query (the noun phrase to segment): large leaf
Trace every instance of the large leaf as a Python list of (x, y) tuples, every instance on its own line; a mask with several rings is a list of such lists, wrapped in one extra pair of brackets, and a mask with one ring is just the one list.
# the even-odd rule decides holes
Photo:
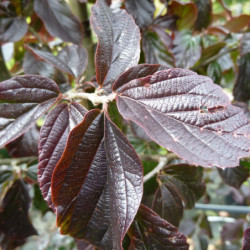
[(131, 240), (130, 250), (137, 249), (163, 249), (170, 250), (174, 249), (183, 250), (188, 250), (189, 246), (186, 240), (187, 240), (185, 236), (177, 231), (177, 228), (161, 218), (149, 208), (143, 205), (141, 205), (134, 221), (129, 231), (130, 240)]
[(81, 122), (84, 116), (87, 112), (85, 108), (79, 104), (75, 103), (68, 104), (64, 103), (60, 104), (54, 109), (49, 113), (41, 129), (39, 143), (39, 155), (38, 178), (38, 182), (39, 180), (41, 190), (45, 200), (49, 203), (50, 207), (52, 205), (51, 198), (51, 180), (54, 169), (56, 165), (60, 159), (63, 153), (67, 140), (69, 134), (72, 129)]
[(77, 78), (77, 77), (81, 76), (84, 71), (86, 68), (88, 59), (87, 55), (87, 51), (82, 47), (77, 45), (67, 45), (62, 49), (58, 55), (59, 56), (55, 56), (51, 53), (45, 51), (39, 50), (26, 46), (27, 50), (28, 49), (34, 54), (59, 69)]
[(194, 28), (197, 30), (201, 31), (202, 29), (207, 28), (211, 20), (212, 12), (212, 4), (211, 0), (193, 0), (195, 3), (198, 10), (198, 13), (197, 18), (195, 22)]
[(243, 182), (247, 180), (250, 175), (249, 171), (250, 170), (243, 166), (237, 166), (239, 167), (223, 169), (218, 169), (218, 171), (221, 177), (225, 183), (238, 189), (239, 189)]
[(233, 91), (234, 99), (237, 101), (246, 101), (250, 100), (250, 73), (249, 69), (250, 65), (250, 53), (248, 53), (240, 58), (238, 63), (239, 65), (238, 72), (236, 80)]
[(37, 233), (35, 229), (31, 223), (28, 217), (28, 212), (30, 204), (30, 199), (29, 194), (27, 188), (22, 180), (16, 180), (9, 190), (7, 192), (3, 200), (1, 205), (0, 220), (0, 232), (3, 232), (6, 236), (12, 240), (21, 241), (25, 240), (28, 237), (32, 235), (36, 235)]
[(250, 126), (242, 110), (230, 104), (228, 97), (223, 93), (221, 88), (213, 83), (211, 79), (207, 77), (198, 75), (192, 71), (180, 69), (171, 69), (157, 72), (151, 76), (130, 81), (119, 88), (119, 92), (117, 98), (118, 109), (124, 118), (130, 120), (134, 121), (144, 128), (148, 135), (159, 144), (195, 165), (207, 166), (232, 167), (239, 165), (238, 159), (241, 157), (249, 156), (250, 144)]
[(53, 174), (52, 181), (52, 200), (57, 212), (57, 223), (61, 228), (61, 233), (70, 235), (78, 239), (85, 239), (97, 246), (109, 249), (121, 249), (121, 243), (125, 234), (133, 220), (139, 206), (142, 196), (142, 180), (143, 174), (141, 162), (126, 138), (121, 132), (107, 117), (103, 118), (103, 114), (98, 110), (91, 110), (85, 116), (83, 121), (71, 131), (62, 157), (56, 167)]
[(157, 34), (153, 32), (145, 31), (143, 37), (143, 41), (142, 45), (145, 57), (145, 59), (146, 63), (155, 64), (160, 64), (167, 67), (171, 68), (175, 66), (175, 60), (173, 55), (157, 35)]
[(96, 75), (98, 84), (106, 86), (112, 84), (115, 79), (122, 73), (129, 68), (137, 64), (140, 56), (140, 32), (133, 19), (125, 10), (111, 10), (103, 0), (97, 0), (96, 4), (92, 8), (92, 13), (91, 20), (93, 28), (98, 37), (98, 42), (96, 56)]
[(71, 42), (77, 44), (81, 44), (82, 40), (82, 28), (81, 24), (77, 18), (71, 13), (68, 6), (64, 0), (60, 1), (42, 0), (44, 1), (38, 0), (34, 0), (34, 9), (37, 15), (41, 18), (44, 23), (47, 30), (52, 36), (60, 37), (64, 41)]
[(9, 153), (12, 157), (18, 157), (37, 156), (38, 154), (38, 146), (39, 130), (35, 124), (34, 126), (33, 126), (21, 136), (17, 138), (17, 139), (6, 145), (6, 147)]
[(242, 250), (248, 250), (250, 247), (250, 227), (248, 227), (244, 232), (243, 243)]
[(152, 23), (154, 15), (155, 10), (154, 1), (152, 0), (136, 0), (138, 1), (131, 0), (127, 0), (125, 3), (126, 10), (132, 15), (135, 20), (136, 24), (141, 28), (145, 28)]
[(47, 78), (41, 76), (27, 75), (22, 76), (18, 76), (0, 83), (0, 147), (2, 147), (6, 144), (12, 141), (21, 135), (33, 125), (40, 116), (44, 113), (54, 104), (56, 100), (59, 95), (59, 90), (57, 84), (53, 81)]
[(158, 213), (164, 219), (176, 226), (178, 226), (183, 214), (183, 204), (185, 204), (185, 208), (193, 208), (195, 203), (204, 193), (206, 188), (204, 182), (202, 182), (202, 174), (199, 168), (185, 164), (180, 164), (176, 165), (172, 165), (165, 167), (158, 176), (159, 183), (159, 187), (155, 195), (152, 207), (154, 211)]

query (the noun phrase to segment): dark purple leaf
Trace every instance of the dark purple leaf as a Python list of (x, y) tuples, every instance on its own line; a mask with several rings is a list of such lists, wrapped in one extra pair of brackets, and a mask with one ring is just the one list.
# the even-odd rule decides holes
[(250, 228), (247, 228), (244, 232), (243, 241), (243, 245), (241, 250), (248, 250), (250, 247)]
[(211, 0), (193, 0), (198, 10), (198, 13), (196, 21), (194, 25), (195, 30), (201, 31), (202, 29), (207, 28), (211, 20), (212, 14), (212, 5)]
[(228, 223), (224, 224), (224, 225), (221, 232), (221, 237), (223, 241), (229, 241), (231, 242), (238, 239), (242, 237), (243, 231), (243, 225), (245, 222), (245, 220), (243, 219), (237, 219), (236, 221), (232, 223)]
[(82, 240), (76, 240), (76, 242), (78, 250), (95, 250), (95, 247), (86, 241)]
[(177, 16), (173, 15), (166, 14), (163, 16), (158, 16), (153, 22), (153, 26), (151, 27), (157, 27), (161, 28), (165, 30), (167, 29), (172, 30), (176, 30), (176, 24)]
[(242, 110), (232, 105), (229, 100), (220, 87), (214, 84), (210, 78), (198, 75), (192, 71), (180, 69), (170, 69), (157, 72), (151, 76), (130, 81), (119, 88), (119, 92), (117, 98), (117, 104), (120, 112), (125, 119), (132, 120), (142, 126), (149, 136), (159, 144), (195, 165), (207, 166), (230, 167), (237, 166), (239, 158), (249, 156), (250, 144), (250, 125)]
[(185, 236), (177, 231), (177, 228), (161, 218), (149, 208), (143, 205), (141, 205), (139, 209), (134, 222), (129, 230), (129, 234), (131, 243), (129, 250), (138, 249), (163, 249), (170, 250), (174, 249), (183, 250), (188, 250), (189, 246), (186, 240), (187, 240)]
[(240, 166), (237, 167), (228, 169), (218, 169), (218, 171), (222, 179), (225, 183), (238, 189), (239, 189), (242, 184), (242, 183), (246, 181), (250, 175), (249, 176), (249, 171), (246, 167)]
[(236, 101), (240, 101), (245, 102), (249, 100), (250, 100), (250, 70), (249, 72), (250, 64), (250, 53), (248, 53), (240, 58), (239, 61), (238, 73), (237, 76), (233, 91), (234, 98)]
[(152, 207), (154, 211), (158, 213), (164, 219), (176, 226), (178, 226), (183, 214), (183, 202), (186, 208), (192, 209), (194, 205), (197, 200), (204, 194), (206, 188), (204, 182), (202, 182), (202, 174), (199, 169), (199, 168), (185, 164), (180, 164), (178, 165), (171, 165), (166, 167), (158, 176), (159, 181), (160, 185), (155, 195)]
[(52, 200), (57, 212), (57, 223), (61, 228), (61, 233), (70, 235), (78, 239), (84, 239), (97, 246), (113, 249), (121, 249), (121, 243), (125, 234), (133, 220), (141, 201), (142, 195), (142, 180), (143, 174), (141, 162), (126, 138), (121, 132), (107, 117), (103, 118), (103, 114), (98, 110), (91, 110), (85, 116), (83, 121), (76, 127), (70, 133), (64, 153), (54, 171), (52, 179)]
[(181, 68), (190, 68), (200, 59), (202, 50), (200, 44), (201, 40), (199, 35), (192, 35), (191, 31), (183, 30), (185, 31), (175, 33), (175, 37), (173, 42), (173, 46), (171, 49), (172, 54), (173, 54), (176, 61), (176, 65)]
[(223, 26), (227, 29), (232, 32), (241, 32), (244, 28), (248, 26), (250, 21), (250, 15), (243, 14), (236, 17), (234, 17), (228, 21), (227, 20), (226, 24)]
[(41, 18), (44, 23), (46, 28), (50, 35), (61, 38), (63, 41), (70, 42), (77, 44), (81, 44), (82, 40), (82, 27), (80, 22), (71, 12), (68, 6), (64, 0), (63, 1), (39, 0), (34, 0), (34, 9), (37, 15)]
[(241, 40), (240, 48), (240, 52), (241, 56), (243, 56), (249, 53), (250, 53), (250, 32), (246, 32), (243, 36)]
[(172, 46), (172, 42), (173, 42), (172, 38), (169, 33), (166, 32), (166, 29), (159, 26), (155, 26), (157, 25), (151, 27), (151, 28), (158, 36), (158, 37), (165, 46), (168, 51), (167, 47), (168, 48), (171, 48)]
[(60, 98), (59, 91), (57, 84), (53, 81), (47, 78), (41, 76), (29, 75), (22, 76), (18, 76), (0, 83), (0, 147), (2, 147), (6, 144), (14, 140), (20, 136), (34, 124), (39, 117), (43, 114), (55, 103), (58, 98)]
[(3, 18), (0, 18), (0, 43), (9, 42), (15, 42), (20, 40), (26, 33), (28, 29), (28, 26), (26, 22), (25, 18), (21, 17), (7, 17)]
[(165, 45), (157, 35), (156, 33), (147, 31), (144, 34), (142, 42), (142, 47), (144, 52), (145, 58), (146, 63), (153, 64), (160, 64), (167, 67), (172, 68), (175, 66), (175, 60), (172, 53), (171, 53)]
[(147, 28), (147, 26), (151, 24), (153, 20), (155, 10), (154, 1), (152, 0), (138, 0), (136, 1), (132, 0), (128, 0), (126, 1), (125, 2), (125, 7), (129, 14), (130, 13), (132, 15), (135, 20), (136, 24), (142, 29)]
[(26, 48), (30, 50), (32, 53), (59, 69), (77, 78), (80, 77), (86, 68), (88, 59), (87, 56), (87, 52), (83, 47), (76, 45), (66, 45), (60, 52), (57, 57), (55, 56), (51, 53), (45, 51), (39, 50), (26, 46)]
[(15, 140), (8, 144), (6, 146), (7, 149), (9, 154), (13, 157), (18, 157), (37, 156), (38, 154), (38, 146), (39, 130), (35, 124), (34, 126), (33, 126), (21, 136)]
[(137, 123), (130, 121), (130, 124), (129, 122), (132, 131), (134, 135), (138, 137), (140, 139), (146, 141), (151, 141), (151, 139), (147, 134), (142, 127), (137, 124)]
[(28, 237), (32, 235), (36, 235), (37, 233), (35, 229), (31, 223), (28, 217), (28, 212), (30, 204), (30, 199), (27, 188), (26, 189), (25, 183), (21, 180), (16, 180), (9, 190), (7, 192), (3, 200), (1, 205), (0, 220), (0, 232), (3, 232), (7, 236), (13, 240), (18, 241), (23, 241)]
[(68, 136), (71, 130), (82, 121), (84, 116), (88, 112), (85, 108), (79, 104), (75, 103), (67, 104), (63, 103), (60, 104), (54, 109), (49, 113), (41, 129), (40, 135), (39, 146), (39, 155), (38, 178), (38, 182), (39, 180), (41, 190), (45, 200), (49, 203), (50, 207), (52, 205), (51, 198), (51, 180), (54, 169), (61, 157), (65, 148)]
[(181, 30), (188, 29), (192, 29), (192, 28), (194, 25), (197, 18), (198, 12), (198, 10), (195, 4), (190, 2), (191, 3), (182, 3), (174, 0), (168, 6), (168, 14), (173, 16), (177, 16), (178, 18), (176, 22), (177, 27), (179, 31)]
[(125, 10), (111, 10), (103, 0), (97, 0), (96, 4), (92, 8), (92, 13), (91, 20), (93, 28), (98, 38), (98, 42), (96, 56), (96, 75), (98, 84), (106, 86), (112, 84), (116, 78), (126, 70), (135, 65), (137, 65), (140, 54), (140, 32), (133, 19)]
[(6, 235), (2, 234), (0, 236), (0, 242), (1, 250), (4, 250), (15, 249), (19, 246), (23, 245), (25, 242), (25, 240), (21, 241), (17, 241), (13, 240)]

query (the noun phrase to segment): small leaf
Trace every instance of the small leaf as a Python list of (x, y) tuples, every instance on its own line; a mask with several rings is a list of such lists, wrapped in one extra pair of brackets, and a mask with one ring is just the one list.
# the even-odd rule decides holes
[(193, 3), (182, 3), (174, 0), (168, 6), (168, 14), (177, 16), (178, 18), (176, 23), (177, 25), (178, 30), (191, 29), (194, 25), (197, 18), (198, 12), (198, 10), (195, 4)]
[(198, 10), (198, 13), (196, 21), (194, 25), (195, 30), (201, 31), (202, 29), (207, 28), (211, 20), (212, 12), (212, 4), (211, 0), (193, 0)]
[(63, 41), (70, 42), (77, 44), (81, 44), (82, 40), (82, 28), (81, 24), (77, 18), (72, 14), (68, 6), (65, 1), (58, 1), (44, 0), (42, 1), (38, 0), (34, 0), (34, 9), (37, 15), (41, 18), (44, 23), (46, 28), (50, 35), (61, 38)]
[(250, 229), (249, 227), (244, 231), (243, 242), (242, 250), (248, 250), (250, 247)]
[(236, 17), (234, 17), (228, 21), (227, 22), (224, 26), (227, 29), (232, 32), (240, 32), (246, 27), (247, 27), (250, 21), (250, 15), (243, 14)]
[(177, 231), (177, 228), (161, 218), (149, 208), (143, 205), (141, 205), (139, 209), (134, 222), (129, 230), (129, 234), (131, 243), (129, 250), (138, 249), (160, 249), (173, 250), (171, 249), (188, 250), (190, 246), (187, 244), (187, 240), (185, 236)]
[(145, 59), (146, 63), (153, 64), (160, 64), (169, 68), (171, 68), (175, 66), (175, 60), (173, 55), (164, 44), (157, 35), (158, 34), (151, 32), (147, 31), (145, 32), (144, 33), (142, 47), (143, 47), (143, 51), (145, 55)]
[(127, 0), (125, 3), (126, 10), (132, 15), (135, 20), (136, 24), (141, 28), (143, 29), (147, 27), (148, 25), (152, 23), (154, 15), (155, 10), (154, 1), (152, 0), (136, 0), (138, 1), (131, 0)]
[(32, 126), (40, 116), (46, 112), (56, 101), (59, 97), (60, 99), (59, 90), (57, 84), (53, 81), (47, 78), (41, 76), (27, 75), (22, 76), (18, 76), (0, 83), (0, 147), (2, 147), (6, 144), (14, 140), (20, 136)]
[(140, 32), (133, 19), (125, 10), (111, 10), (105, 2), (104, 0), (97, 0), (96, 4), (92, 8), (91, 22), (94, 30), (98, 38), (98, 42), (96, 56), (96, 75), (98, 84), (102, 86), (111, 85), (118, 76), (126, 70), (135, 65), (137, 65), (140, 54)]
[(38, 146), (39, 130), (36, 125), (33, 125), (29, 130), (24, 133), (24, 134), (13, 141), (6, 145), (6, 147), (9, 153), (12, 157), (18, 157), (37, 156), (38, 154)]
[(31, 47), (26, 46), (27, 50), (28, 49), (35, 55), (59, 69), (77, 78), (82, 75), (82, 74), (86, 68), (88, 59), (87, 56), (87, 52), (83, 47), (76, 45), (66, 45), (60, 52), (57, 57), (55, 56), (51, 53), (44, 51), (35, 49)]
[(38, 182), (39, 180), (41, 190), (45, 200), (52, 206), (51, 197), (51, 180), (54, 169), (61, 157), (65, 148), (68, 136), (71, 130), (82, 121), (83, 118), (87, 111), (84, 107), (79, 104), (75, 103), (68, 104), (64, 103), (60, 104), (54, 109), (49, 113), (41, 129), (39, 143), (39, 155), (38, 178)]
[(0, 232), (3, 232), (7, 236), (13, 240), (19, 241), (23, 241), (28, 237), (32, 235), (37, 235), (37, 232), (31, 223), (28, 217), (28, 212), (30, 204), (30, 199), (27, 188), (26, 189), (25, 183), (21, 180), (16, 180), (9, 190), (7, 192), (5, 196), (1, 205), (0, 220)]
[(230, 104), (228, 97), (223, 93), (221, 88), (213, 83), (210, 78), (198, 75), (192, 71), (180, 69), (171, 69), (157, 72), (151, 76), (130, 81), (119, 88), (119, 92), (117, 96), (117, 103), (119, 111), (125, 119), (134, 121), (144, 128), (148, 135), (159, 144), (183, 158), (194, 164), (206, 167), (215, 165), (219, 167), (233, 167), (239, 165), (238, 158), (249, 156), (250, 144), (250, 125), (242, 110)]
[[(91, 110), (85, 116), (83, 121), (76, 127), (70, 133), (64, 153), (54, 171), (52, 179), (52, 199), (57, 211), (57, 222), (61, 229), (61, 233), (70, 235), (78, 239), (84, 239), (99, 247), (104, 247), (112, 249), (121, 249), (122, 240), (125, 234), (133, 220), (139, 206), (142, 196), (142, 179), (143, 175), (141, 162), (133, 149), (125, 137), (117, 127), (105, 116), (105, 120), (99, 110)], [(119, 203), (122, 199), (123, 203)]]
[(202, 182), (202, 175), (200, 171), (197, 167), (184, 164), (179, 164), (177, 165), (171, 165), (164, 168), (158, 176), (158, 178), (160, 185), (155, 195), (152, 207), (159, 215), (169, 222), (176, 226), (178, 226), (183, 214), (183, 203), (185, 204), (185, 208), (193, 208), (196, 201), (201, 198), (204, 193), (206, 188), (204, 182)]
[(248, 178), (250, 173), (248, 169), (247, 168), (242, 166), (238, 166), (238, 167), (227, 169), (217, 169), (222, 179), (225, 183), (238, 189), (239, 189), (243, 182), (245, 182)]

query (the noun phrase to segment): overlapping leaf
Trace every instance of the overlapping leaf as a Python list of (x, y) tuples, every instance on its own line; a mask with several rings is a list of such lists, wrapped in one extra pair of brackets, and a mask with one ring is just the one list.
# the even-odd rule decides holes
[(250, 15), (243, 14), (236, 17), (234, 17), (225, 23), (224, 27), (232, 32), (240, 32), (246, 27), (247, 27), (250, 21)]
[(85, 108), (79, 104), (75, 103), (68, 104), (64, 103), (60, 104), (54, 109), (49, 113), (41, 129), (40, 135), (39, 146), (39, 155), (38, 178), (38, 182), (39, 180), (41, 190), (45, 200), (52, 206), (51, 197), (51, 180), (54, 169), (56, 165), (60, 159), (63, 153), (67, 140), (69, 134), (72, 129), (81, 122), (84, 116), (87, 112)]
[(150, 24), (152, 23), (154, 15), (155, 10), (154, 1), (152, 0), (136, 0), (138, 1), (131, 0), (127, 0), (125, 3), (126, 10), (132, 15), (135, 20), (136, 24), (141, 28), (145, 28)]
[(36, 0), (34, 2), (34, 9), (37, 15), (41, 18), (44, 23), (47, 30), (52, 36), (60, 37), (64, 41), (71, 42), (77, 44), (81, 44), (82, 40), (82, 27), (80, 22), (71, 12), (68, 6), (64, 0), (60, 1), (42, 0), (44, 1)]
[(96, 56), (96, 75), (98, 84), (105, 86), (112, 84), (115, 79), (122, 73), (129, 68), (137, 64), (139, 59), (140, 51), (140, 32), (133, 19), (125, 10), (111, 10), (107, 5), (104, 0), (97, 0), (97, 3), (92, 8), (91, 22), (94, 30), (98, 37), (98, 42)]
[(16, 180), (12, 186), (8, 191), (5, 196), (1, 205), (0, 220), (0, 232), (3, 232), (6, 236), (12, 240), (21, 241), (25, 240), (28, 237), (32, 235), (36, 235), (37, 233), (35, 229), (31, 223), (28, 217), (28, 212), (30, 204), (30, 199), (29, 194), (24, 182), (21, 180)]
[(49, 109), (55, 102), (59, 95), (59, 90), (57, 84), (53, 81), (47, 78), (41, 76), (27, 75), (22, 76), (18, 76), (0, 83), (0, 147), (2, 147), (6, 144), (12, 141), (21, 135), (33, 125), (39, 117)]
[(139, 206), (142, 196), (142, 179), (143, 175), (141, 162), (126, 138), (116, 126), (105, 116), (98, 110), (91, 110), (85, 116), (83, 121), (71, 131), (62, 157), (56, 167), (53, 174), (52, 181), (52, 200), (57, 212), (57, 222), (61, 229), (61, 233), (65, 234), (69, 234), (79, 239), (85, 239), (97, 246), (117, 249), (121, 249), (121, 243), (125, 234), (133, 220)]
[(129, 249), (133, 250), (134, 249), (163, 249), (170, 250), (175, 249), (184, 250), (188, 250), (189, 246), (186, 241), (186, 237), (182, 234), (177, 231), (177, 228), (161, 218), (150, 209), (143, 205), (141, 205), (134, 221), (129, 231), (129, 235), (131, 240), (131, 244)]
[(30, 50), (31, 52), (44, 60), (59, 69), (77, 78), (77, 77), (81, 76), (84, 71), (86, 68), (88, 59), (87, 55), (87, 51), (82, 47), (77, 45), (67, 45), (62, 49), (58, 55), (59, 56), (55, 56), (51, 53), (26, 46), (26, 48)]
[(176, 165), (172, 165), (168, 166), (158, 175), (159, 183), (159, 187), (155, 195), (152, 207), (154, 211), (158, 213), (164, 219), (176, 226), (178, 226), (183, 214), (183, 203), (185, 204), (185, 208), (192, 208), (197, 200), (204, 194), (205, 190), (205, 185), (202, 181), (202, 174), (197, 167), (185, 164), (180, 164)]
[(223, 93), (221, 88), (213, 83), (210, 78), (198, 75), (192, 71), (180, 69), (171, 69), (157, 72), (151, 76), (130, 81), (119, 88), (117, 99), (118, 109), (125, 119), (132, 120), (142, 126), (150, 137), (159, 144), (176, 153), (181, 157), (194, 164), (204, 166), (233, 167), (238, 165), (238, 158), (249, 156), (250, 144), (250, 125), (244, 115), (242, 110), (230, 104), (228, 97)]

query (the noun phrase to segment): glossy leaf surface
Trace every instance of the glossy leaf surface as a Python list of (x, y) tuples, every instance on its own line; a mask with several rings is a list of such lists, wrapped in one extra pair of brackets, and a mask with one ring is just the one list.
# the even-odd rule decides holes
[(29, 47), (27, 47), (32, 53), (59, 69), (77, 78), (77, 77), (81, 76), (84, 71), (86, 68), (88, 59), (87, 52), (83, 47), (76, 45), (67, 45), (62, 49), (58, 55), (59, 56), (55, 56), (51, 53)]
[(57, 222), (60, 227), (63, 234), (69, 234), (79, 239), (85, 239), (97, 246), (117, 249), (121, 249), (121, 243), (125, 234), (133, 220), (139, 206), (142, 196), (142, 180), (143, 174), (141, 162), (126, 138), (121, 132), (107, 117), (103, 117), (99, 110), (91, 110), (85, 116), (83, 121), (71, 131), (62, 157), (56, 167), (53, 174), (52, 181), (52, 200), (57, 212)]
[(106, 86), (112, 84), (117, 77), (126, 70), (138, 63), (140, 52), (140, 32), (132, 17), (124, 10), (111, 10), (107, 5), (104, 0), (97, 0), (96, 4), (92, 8), (91, 22), (94, 30), (98, 38), (98, 42), (96, 56), (96, 75), (98, 84)]
[(177, 228), (161, 218), (149, 208), (143, 205), (141, 205), (139, 209), (138, 213), (129, 231), (131, 236), (131, 241), (130, 250), (137, 249), (164, 249), (168, 250), (173, 249), (186, 250), (190, 249), (186, 241), (186, 237), (182, 234), (177, 231)]
[(33, 125), (40, 116), (44, 113), (54, 104), (56, 100), (59, 95), (59, 90), (57, 84), (53, 81), (47, 78), (41, 76), (27, 75), (22, 76), (18, 76), (0, 83), (0, 147), (2, 147), (6, 144), (12, 141), (21, 135)]
[(241, 166), (237, 166), (239, 167), (223, 169), (218, 169), (218, 171), (221, 177), (225, 183), (238, 189), (239, 189), (243, 182), (247, 180), (250, 175), (249, 169), (246, 169), (248, 168)]
[(141, 28), (145, 28), (150, 24), (152, 23), (154, 15), (155, 10), (154, 1), (152, 0), (136, 0), (138, 1), (131, 0), (127, 0), (125, 3), (126, 10), (132, 15), (135, 20), (136, 24)]
[(233, 167), (239, 165), (238, 161), (240, 157), (245, 157), (249, 155), (250, 142), (249, 138), (250, 134), (250, 125), (244, 115), (242, 110), (230, 104), (228, 97), (223, 93), (221, 88), (213, 83), (211, 79), (207, 77), (198, 75), (192, 71), (180, 69), (171, 69), (158, 72), (151, 76), (134, 80), (120, 87), (117, 99), (118, 109), (125, 119), (132, 120), (142, 126), (150, 137), (159, 144), (183, 158), (194, 164), (204, 166)]
[(13, 157), (18, 157), (37, 156), (38, 154), (38, 146), (39, 130), (35, 124), (34, 126), (33, 126), (21, 136), (15, 140), (8, 144), (6, 146), (7, 149), (9, 154)]
[(205, 184), (202, 180), (202, 174), (199, 169), (199, 168), (185, 164), (180, 164), (176, 165), (171, 165), (164, 168), (158, 176), (159, 181), (160, 185), (155, 195), (152, 207), (154, 211), (158, 213), (164, 219), (176, 226), (178, 226), (183, 214), (183, 204), (185, 204), (185, 208), (191, 209), (194, 205), (197, 200), (204, 194), (205, 190)]
[(29, 194), (27, 188), (22, 180), (16, 180), (7, 192), (3, 200), (1, 205), (0, 220), (0, 232), (3, 232), (7, 236), (13, 240), (21, 241), (25, 240), (29, 236), (37, 234), (36, 230), (31, 223), (28, 217), (28, 212), (30, 204), (30, 199)]
[(54, 109), (49, 113), (41, 129), (39, 143), (39, 155), (38, 178), (38, 182), (39, 180), (41, 190), (45, 200), (52, 206), (51, 197), (51, 180), (54, 169), (61, 157), (65, 148), (68, 136), (71, 130), (82, 121), (83, 118), (87, 111), (84, 107), (79, 104), (75, 103), (68, 104), (64, 103), (60, 104)]
[(46, 28), (50, 35), (61, 38), (63, 41), (70, 42), (77, 44), (80, 44), (82, 40), (82, 29), (81, 25), (79, 21), (71, 12), (68, 6), (65, 1), (58, 1), (44, 0), (42, 1), (38, 0), (34, 0), (34, 9), (37, 15), (41, 18), (44, 23)]

